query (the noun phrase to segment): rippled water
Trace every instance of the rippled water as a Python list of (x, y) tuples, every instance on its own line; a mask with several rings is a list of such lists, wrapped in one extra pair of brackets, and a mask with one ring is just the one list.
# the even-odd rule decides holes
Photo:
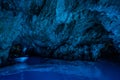
[(0, 80), (120, 80), (120, 65), (118, 63), (114, 63), (105, 61), (91, 62), (73, 61), (54, 60), (49, 59), (33, 58), (29, 58), (25, 63), (21, 63), (11, 66), (10, 66), (3, 68), (0, 69)]

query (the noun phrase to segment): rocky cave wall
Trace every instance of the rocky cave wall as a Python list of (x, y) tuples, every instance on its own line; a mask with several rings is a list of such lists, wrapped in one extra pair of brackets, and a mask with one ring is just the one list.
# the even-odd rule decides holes
[(119, 8), (120, 1), (118, 0), (117, 1), (113, 0), (0, 0), (0, 44), (1, 42), (0, 49), (0, 63), (4, 62), (9, 56), (13, 57), (18, 57), (24, 53), (25, 54), (34, 55), (38, 55), (41, 57), (55, 58), (59, 59), (72, 60), (80, 59), (78, 60), (96, 60), (101, 57), (105, 57), (106, 56), (111, 58), (111, 56), (118, 56), (120, 52), (120, 6)]

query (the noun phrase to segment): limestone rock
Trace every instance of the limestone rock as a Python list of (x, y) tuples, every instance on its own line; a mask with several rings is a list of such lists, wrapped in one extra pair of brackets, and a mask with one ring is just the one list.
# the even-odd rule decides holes
[[(21, 44), (23, 48), (23, 49), (27, 47), (26, 54), (34, 55), (38, 55), (42, 57), (56, 58), (63, 59), (73, 60), (77, 59), (82, 60), (97, 60), (103, 54), (108, 53), (105, 55), (109, 55), (109, 49), (113, 48), (113, 52), (117, 52), (114, 54), (116, 54), (120, 53), (120, 23), (119, 25), (120, 19), (120, 11), (119, 5), (120, 1), (108, 0), (55, 0), (8, 0), (10, 1), (5, 0), (1, 0), (0, 3), (1, 4), (0, 9), (0, 34), (1, 50), (5, 49), (3, 47), (7, 48), (7, 50), (9, 50), (11, 45), (17, 44)], [(0, 53), (1, 55), (4, 53)]]

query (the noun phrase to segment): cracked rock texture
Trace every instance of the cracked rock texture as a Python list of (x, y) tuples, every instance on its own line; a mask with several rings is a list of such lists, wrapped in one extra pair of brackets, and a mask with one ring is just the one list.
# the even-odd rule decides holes
[[(0, 64), (8, 58), (8, 56), (17, 57), (24, 53), (32, 56), (34, 55), (38, 55), (41, 57), (55, 58), (59, 59), (72, 60), (80, 59), (78, 60), (96, 60), (99, 58), (110, 58), (110, 60), (114, 56), (119, 56), (120, 50), (120, 5), (119, 7), (120, 1), (118, 0), (117, 1), (111, 0), (0, 0), (0, 44), (1, 42), (0, 49)], [(14, 46), (18, 44), (17, 48)]]

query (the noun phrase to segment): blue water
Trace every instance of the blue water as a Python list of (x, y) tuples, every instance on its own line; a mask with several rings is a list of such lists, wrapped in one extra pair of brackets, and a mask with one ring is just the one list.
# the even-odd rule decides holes
[(0, 77), (0, 80), (89, 80), (87, 78), (73, 75), (69, 75), (63, 74), (52, 72), (46, 72), (32, 71), (27, 71), (23, 72), (11, 75), (5, 76)]
[(10, 66), (3, 68), (0, 69), (0, 80), (120, 80), (120, 67), (119, 63), (115, 63), (106, 61), (90, 62), (75, 61), (71, 61), (55, 60), (48, 59), (36, 58), (29, 58), (25, 63), (21, 63), (11, 66)]

